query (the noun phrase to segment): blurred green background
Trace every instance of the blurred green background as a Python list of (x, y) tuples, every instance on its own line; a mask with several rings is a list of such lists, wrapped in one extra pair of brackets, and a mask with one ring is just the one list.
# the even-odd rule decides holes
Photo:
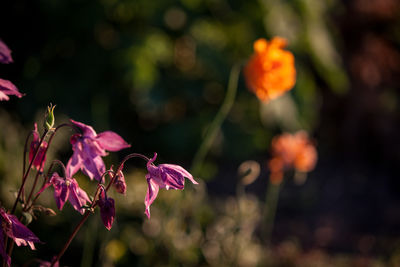
[[(77, 266), (400, 266), (400, 185), (397, 168), (400, 158), (399, 95), (400, 75), (400, 3), (395, 0), (292, 0), (236, 1), (218, 0), (145, 1), (141, 0), (63, 1), (36, 1), (6, 0), (1, 2), (0, 37), (13, 51), (14, 64), (0, 65), (0, 77), (13, 81), (26, 96), (0, 103), (0, 162), (1, 202), (8, 208), (20, 181), (20, 170), (24, 139), (36, 121), (41, 122), (45, 107), (50, 103), (56, 104), (56, 123), (67, 122), (69, 118), (91, 125), (99, 132), (110, 130), (117, 132), (132, 145), (131, 149), (107, 156), (106, 163), (115, 165), (127, 153), (138, 152), (150, 156), (155, 152), (159, 153), (158, 163), (177, 163), (188, 169), (207, 129), (223, 101), (231, 67), (236, 63), (245, 63), (252, 53), (252, 43), (259, 38), (285, 37), (296, 59), (297, 83), (291, 92), (268, 104), (263, 104), (247, 89), (241, 75), (235, 103), (212, 146), (199, 175), (200, 186), (188, 185), (184, 192), (162, 191), (152, 207), (152, 220), (145, 219), (143, 202), (146, 190), (143, 162), (132, 162), (125, 167), (128, 189), (126, 197), (115, 196), (118, 208), (113, 229), (109, 232), (101, 225), (98, 214), (92, 216), (62, 260), (61, 265)], [(289, 172), (281, 192), (271, 247), (266, 246), (260, 234), (261, 214), (268, 182), (267, 162), (272, 137), (285, 131), (293, 132), (299, 129), (307, 129), (317, 145), (320, 160), (304, 185), (296, 186)], [(41, 216), (30, 226), (44, 243), (34, 252), (24, 248), (15, 249), (13, 262), (20, 265), (33, 257), (49, 260), (61, 247), (81, 216), (68, 206), (56, 217)], [(259, 178), (245, 189), (238, 179), (237, 168), (244, 160), (255, 160), (262, 166)], [(66, 130), (56, 140), (49, 154), (66, 162), (71, 153), (68, 138), (71, 133)], [(78, 178), (82, 187), (92, 193), (94, 186), (83, 176)], [(51, 192), (40, 200), (55, 208)]]

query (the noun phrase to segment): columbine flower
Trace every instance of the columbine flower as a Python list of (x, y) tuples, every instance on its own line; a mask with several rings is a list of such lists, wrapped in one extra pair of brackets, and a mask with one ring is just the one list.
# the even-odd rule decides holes
[[(43, 167), (46, 160), (46, 156), (45, 152), (48, 145), (46, 141), (43, 141), (40, 147), (32, 166), (38, 170), (43, 171)], [(40, 142), (40, 137), (37, 129), (37, 125), (36, 123), (34, 124), (33, 139), (30, 145), (29, 158), (30, 163), (32, 161)]]
[(114, 199), (107, 197), (106, 193), (104, 189), (105, 188), (101, 188), (99, 196), (98, 202), (97, 202), (100, 208), (100, 215), (104, 225), (108, 230), (110, 230), (112, 226), (115, 216), (115, 204)]
[(16, 87), (12, 82), (0, 78), (0, 101), (5, 100), (9, 100), (8, 94), (9, 95), (14, 95), (20, 98), (25, 94), (20, 93)]
[(68, 177), (64, 178), (60, 177), (57, 173), (53, 173), (53, 174), (49, 181), (37, 194), (39, 194), (46, 188), (52, 184), (54, 188), (54, 195), (56, 202), (57, 208), (62, 211), (64, 204), (68, 199), (73, 208), (82, 214), (86, 211), (82, 208), (87, 202), (91, 202), (89, 198), (84, 190), (80, 188), (76, 180), (73, 178)]
[(70, 121), (82, 130), (82, 134), (76, 134), (72, 136), (70, 141), (74, 152), (68, 163), (71, 166), (69, 176), (71, 176), (76, 173), (79, 169), (92, 180), (94, 178), (100, 181), (102, 175), (105, 171), (105, 166), (101, 157), (106, 156), (107, 154), (106, 150), (115, 152), (125, 148), (127, 148), (131, 146), (123, 140), (119, 135), (111, 131), (107, 131), (97, 134), (92, 127), (76, 121), (72, 120)]
[(13, 61), (11, 55), (11, 50), (7, 47), (5, 43), (0, 40), (0, 63), (6, 64), (14, 62)]
[(296, 79), (296, 72), (294, 64), (294, 57), (292, 53), (283, 49), (286, 45), (286, 40), (279, 37), (275, 37), (269, 42), (264, 39), (258, 39), (254, 44), (254, 50), (255, 52), (248, 62), (244, 69), (244, 73), (247, 85), (251, 91), (255, 93), (260, 100), (267, 101), (278, 97), (293, 87)]
[(148, 173), (146, 176), (148, 187), (147, 193), (145, 199), (145, 205), (146, 207), (145, 212), (149, 219), (150, 217), (150, 206), (154, 201), (158, 194), (159, 188), (172, 189), (177, 189), (181, 190), (185, 188), (184, 187), (185, 177), (189, 179), (193, 184), (198, 184), (190, 173), (180, 166), (172, 164), (161, 164), (156, 167), (153, 163), (157, 157), (157, 153), (155, 153), (153, 158), (148, 161), (147, 165)]
[(271, 172), (270, 180), (275, 183), (280, 183), (283, 177), (283, 172), (284, 168), (294, 168), (300, 172), (308, 172), (314, 169), (317, 159), (317, 152), (314, 146), (309, 139), (307, 133), (303, 131), (300, 131), (294, 134), (285, 133), (272, 139), (272, 157), (268, 164)]
[(41, 242), (38, 237), (19, 221), (17, 217), (13, 215), (8, 214), (0, 207), (0, 224), (2, 228), (0, 232), (0, 254), (6, 261), (9, 267), (11, 264), (11, 258), (7, 254), (4, 247), (4, 235), (7, 235), (8, 237), (13, 239), (17, 246), (21, 246), (21, 245), (25, 246), (29, 245), (32, 250), (36, 249), (35, 248), (34, 243)]

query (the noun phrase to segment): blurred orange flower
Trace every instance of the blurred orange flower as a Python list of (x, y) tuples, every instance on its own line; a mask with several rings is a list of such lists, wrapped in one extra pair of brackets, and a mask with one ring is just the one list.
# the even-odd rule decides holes
[(272, 158), (269, 160), (268, 165), (271, 173), (270, 178), (272, 183), (278, 184), (282, 181), (284, 168), (294, 168), (298, 171), (303, 172), (308, 172), (314, 169), (317, 159), (317, 152), (315, 147), (308, 138), (308, 134), (304, 131), (300, 131), (294, 134), (285, 133), (279, 136), (274, 137), (272, 141)]
[(254, 50), (255, 52), (250, 59), (244, 69), (244, 74), (248, 88), (257, 95), (258, 98), (263, 101), (268, 101), (276, 98), (293, 88), (296, 80), (296, 72), (294, 64), (294, 57), (292, 53), (283, 49), (287, 43), (285, 39), (279, 37), (275, 37), (269, 42), (265, 39), (259, 39), (254, 42)]

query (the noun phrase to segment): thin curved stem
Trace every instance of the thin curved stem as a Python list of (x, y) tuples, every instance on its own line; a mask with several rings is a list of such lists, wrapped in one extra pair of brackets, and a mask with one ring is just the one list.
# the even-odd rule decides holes
[(192, 173), (197, 174), (200, 170), (203, 164), (205, 158), (208, 152), (220, 129), (222, 124), (227, 116), (232, 107), (235, 100), (237, 89), (238, 81), (240, 70), (240, 64), (235, 64), (232, 68), (230, 74), (228, 86), (226, 95), (224, 101), (221, 106), (217, 114), (209, 127), (205, 137), (194, 157), (193, 162), (191, 168)]

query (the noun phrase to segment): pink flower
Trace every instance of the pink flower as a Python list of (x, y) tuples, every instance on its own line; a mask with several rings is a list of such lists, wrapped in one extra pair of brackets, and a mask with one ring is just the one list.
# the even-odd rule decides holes
[(146, 207), (145, 212), (149, 219), (150, 217), (150, 206), (156, 198), (159, 190), (159, 188), (172, 189), (177, 189), (181, 190), (185, 188), (184, 187), (185, 177), (189, 179), (193, 184), (198, 184), (190, 173), (180, 166), (172, 164), (160, 164), (159, 166), (155, 166), (153, 163), (157, 157), (157, 153), (155, 153), (154, 157), (148, 161), (147, 165), (148, 173), (146, 176), (148, 187), (147, 193), (145, 199), (145, 205)]
[(0, 101), (5, 100), (9, 100), (8, 94), (9, 95), (14, 95), (20, 98), (25, 94), (20, 93), (16, 87), (12, 82), (0, 78)]
[(11, 50), (7, 47), (5, 43), (0, 40), (0, 63), (6, 64), (14, 62), (11, 56)]
[[(46, 160), (46, 156), (45, 152), (48, 145), (46, 141), (43, 141), (40, 148), (38, 153), (32, 165), (32, 167), (36, 168), (38, 170), (43, 171), (43, 167)], [(30, 145), (29, 158), (30, 163), (32, 161), (40, 142), (40, 139), (39, 134), (37, 129), (37, 125), (35, 122), (34, 126), (33, 139)]]
[(131, 147), (125, 140), (117, 134), (111, 131), (107, 131), (97, 134), (92, 127), (76, 121), (70, 120), (73, 124), (82, 130), (82, 134), (76, 134), (72, 136), (70, 141), (74, 152), (68, 163), (70, 167), (67, 171), (71, 171), (66, 176), (71, 176), (76, 173), (79, 169), (92, 180), (94, 178), (100, 181), (102, 175), (105, 171), (105, 166), (101, 157), (107, 156), (106, 150), (115, 152), (125, 148)]
[(19, 221), (17, 217), (13, 215), (8, 214), (0, 207), (0, 224), (2, 228), (0, 232), (0, 254), (6, 261), (9, 267), (11, 264), (11, 258), (7, 254), (4, 247), (4, 234), (13, 239), (17, 246), (21, 246), (21, 245), (25, 246), (29, 245), (32, 250), (36, 249), (35, 248), (34, 243), (41, 242), (38, 237)]
[(109, 230), (113, 227), (112, 226), (115, 216), (115, 203), (114, 199), (110, 198), (108, 198), (104, 189), (103, 187), (100, 192), (99, 197), (98, 204), (100, 208), (100, 215), (102, 220), (105, 227)]
[(82, 214), (86, 211), (82, 208), (87, 202), (91, 202), (89, 198), (84, 190), (80, 188), (76, 180), (73, 178), (68, 177), (64, 178), (60, 177), (57, 173), (53, 173), (53, 174), (49, 181), (38, 193), (39, 194), (46, 188), (52, 184), (54, 188), (54, 195), (58, 209), (62, 211), (64, 204), (68, 199), (73, 208)]

